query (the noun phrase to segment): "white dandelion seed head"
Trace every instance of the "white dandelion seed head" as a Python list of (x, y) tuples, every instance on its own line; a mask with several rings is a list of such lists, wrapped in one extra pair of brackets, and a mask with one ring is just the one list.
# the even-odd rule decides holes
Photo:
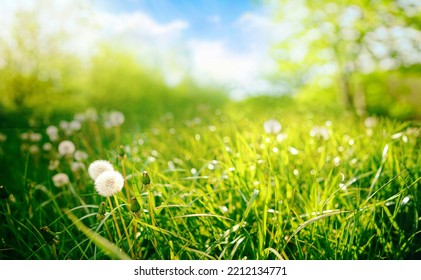
[(311, 137), (318, 139), (328, 140), (330, 136), (327, 128), (323, 126), (314, 126), (310, 131), (309, 133)]
[(364, 123), (365, 127), (370, 128), (372, 128), (376, 126), (378, 122), (378, 121), (376, 117), (367, 117), (364, 121)]
[(58, 128), (56, 126), (50, 125), (52, 126), (48, 126), (46, 130), (47, 135), (51, 137), (51, 135), (57, 135), (58, 133)]
[(265, 122), (264, 123), (264, 129), (266, 133), (271, 134), (276, 134), (280, 132), (282, 128), (282, 126), (278, 121), (273, 119), (270, 119)]
[(40, 142), (42, 139), (42, 135), (40, 133), (30, 132), (28, 136), (30, 141), (33, 142)]
[(77, 161), (82, 161), (87, 159), (88, 158), (88, 154), (85, 152), (77, 150), (78, 151), (75, 151), (74, 155), (74, 159)]
[(109, 113), (107, 123), (110, 127), (116, 127), (120, 126), (124, 123), (125, 119), (125, 117), (123, 113), (118, 111), (113, 111)]
[(39, 153), (39, 147), (37, 145), (33, 144), (29, 146), (29, 149), (28, 149), (31, 154), (34, 155)]
[(63, 120), (59, 122), (59, 127), (64, 131), (69, 130), (70, 128), (70, 123), (67, 121)]
[(52, 150), (53, 149), (53, 145), (49, 142), (45, 142), (47, 143), (44, 143), (42, 147), (44, 151), (48, 151), (47, 152)]
[(88, 108), (85, 112), (84, 111), (85, 119), (89, 121), (94, 121), (94, 122), (98, 120), (98, 116), (97, 112), (95, 108)]
[(78, 131), (80, 130), (82, 126), (81, 122), (77, 120), (74, 120), (70, 122), (69, 125), (70, 130), (74, 131)]
[(75, 151), (75, 146), (72, 141), (67, 140), (61, 141), (58, 147), (58, 151), (60, 155), (65, 156), (72, 155)]
[(98, 193), (102, 196), (107, 197), (111, 196), (122, 190), (122, 189), (124, 185), (124, 179), (122, 175), (117, 171), (112, 170), (110, 171), (106, 171), (102, 173), (96, 178), (95, 183), (95, 188)]
[(57, 169), (59, 166), (59, 161), (57, 160), (51, 160), (49, 163), (48, 169), (52, 171)]
[(80, 171), (85, 170), (85, 165), (81, 162), (72, 162), (71, 166), (71, 170), (74, 172), (76, 172)]
[(114, 171), (114, 169), (111, 163), (105, 160), (97, 160), (93, 162), (92, 162), (89, 167), (88, 169), (88, 173), (91, 179), (96, 180), (100, 174), (101, 175), (103, 172), (108, 171)]
[(52, 177), (53, 184), (57, 187), (62, 187), (70, 182), (68, 175), (64, 173), (58, 173)]

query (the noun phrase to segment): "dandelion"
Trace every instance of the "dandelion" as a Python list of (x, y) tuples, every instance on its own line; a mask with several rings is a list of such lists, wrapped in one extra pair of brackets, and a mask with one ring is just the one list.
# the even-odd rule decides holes
[(53, 148), (52, 144), (48, 142), (46, 143), (44, 143), (42, 147), (44, 151), (48, 151), (47, 152), (52, 150)]
[(69, 125), (70, 130), (75, 131), (76, 131), (80, 130), (82, 125), (81, 122), (77, 120), (74, 120), (70, 122)]
[(276, 134), (280, 132), (282, 128), (281, 124), (277, 121), (273, 119), (270, 119), (266, 121), (263, 126), (266, 133), (271, 134)]
[(0, 142), (5, 142), (7, 140), (7, 136), (5, 134), (1, 133), (0, 134)]
[(139, 212), (141, 208), (140, 209), (140, 205), (137, 200), (136, 197), (132, 197), (131, 200), (130, 206), (130, 210), (134, 213), (138, 213)]
[(52, 141), (57, 141), (59, 139), (58, 128), (55, 126), (48, 126), (46, 130), (46, 132), (51, 142)]
[(310, 133), (309, 133), (311, 137), (319, 139), (328, 140), (329, 138), (329, 132), (327, 128), (322, 126), (314, 126), (310, 131)]
[(99, 206), (98, 212), (97, 215), (97, 219), (101, 221), (102, 220), (105, 218), (106, 212), (105, 206), (105, 202), (101, 202)]
[(88, 108), (87, 110), (86, 108), (85, 114), (84, 112), (86, 120), (96, 122), (98, 119), (98, 115), (96, 109), (92, 108)]
[(151, 182), (150, 176), (149, 175), (147, 171), (143, 171), (142, 174), (142, 184), (145, 186), (150, 184)]
[(288, 148), (289, 152), (293, 155), (298, 155), (299, 153), (299, 152), (296, 148), (292, 147), (290, 147)]
[(85, 115), (82, 113), (77, 113), (75, 114), (74, 115), (74, 120), (79, 122), (81, 123), (85, 121), (86, 119)]
[(121, 126), (124, 122), (125, 121), (125, 117), (123, 113), (118, 111), (113, 111), (108, 114), (108, 119), (106, 122), (106, 126), (113, 127), (117, 127)]
[(373, 117), (367, 117), (364, 121), (364, 123), (365, 127), (370, 128), (372, 128), (376, 126), (378, 122), (377, 118)]
[(61, 122), (60, 120), (59, 127), (64, 131), (69, 131), (70, 129), (70, 123), (68, 121), (62, 120)]
[(52, 177), (53, 184), (57, 187), (61, 187), (69, 183), (70, 181), (68, 175), (64, 173), (58, 173)]
[(121, 191), (124, 185), (124, 179), (120, 172), (113, 170), (109, 170), (101, 173), (95, 180), (95, 188), (98, 193), (102, 196), (107, 197), (111, 196)]
[(30, 145), (28, 151), (29, 149), (30, 154), (35, 155), (39, 153), (39, 148), (38, 146), (33, 144), (34, 145)]
[(88, 157), (87, 153), (86, 153), (82, 151), (76, 150), (78, 151), (75, 151), (74, 155), (74, 159), (77, 161), (82, 161), (87, 159)]
[(40, 133), (36, 133), (32, 132), (30, 133), (29, 133), (28, 137), (31, 142), (40, 142), (42, 139), (42, 135)]
[(55, 126), (51, 126), (53, 125), (49, 126), (48, 126), (46, 130), (47, 135), (49, 136), (53, 135), (57, 135), (58, 133), (58, 128)]
[(29, 136), (30, 135), (26, 132), (25, 132), (20, 135), (20, 139), (24, 141), (28, 140)]
[(110, 171), (114, 171), (114, 169), (111, 163), (105, 160), (97, 160), (93, 162), (92, 162), (89, 167), (88, 169), (88, 173), (90, 177), (94, 180), (96, 180), (103, 172)]
[(72, 141), (66, 140), (60, 143), (58, 147), (58, 151), (60, 155), (65, 156), (72, 155), (75, 151), (75, 146)]
[(51, 160), (49, 163), (48, 169), (52, 171), (52, 170), (56, 170), (57, 169), (59, 165), (59, 161), (57, 160)]
[(85, 169), (85, 165), (81, 162), (73, 162), (71, 165), (71, 169), (74, 173), (75, 172), (81, 171)]

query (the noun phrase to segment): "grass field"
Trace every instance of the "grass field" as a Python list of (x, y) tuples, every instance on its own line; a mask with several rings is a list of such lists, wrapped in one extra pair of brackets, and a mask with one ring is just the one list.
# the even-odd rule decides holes
[[(0, 259), (187, 259), (191, 260), (214, 259), (290, 259), (295, 260), (330, 259), (421, 259), (421, 230), (419, 214), (421, 209), (420, 179), (421, 175), (420, 124), (381, 118), (358, 118), (351, 114), (323, 114), (292, 110), (269, 101), (259, 105), (252, 100), (248, 102), (227, 102), (216, 108), (207, 104), (177, 107), (151, 120), (140, 111), (119, 112), (95, 110), (76, 111), (73, 119), (39, 120), (24, 128), (11, 126), (1, 129), (0, 156), (2, 169), (0, 211)], [(106, 160), (125, 178), (122, 190), (107, 198), (98, 194), (89, 173), (89, 165), (96, 160)], [(134, 116), (149, 119), (146, 126), (133, 121)]]

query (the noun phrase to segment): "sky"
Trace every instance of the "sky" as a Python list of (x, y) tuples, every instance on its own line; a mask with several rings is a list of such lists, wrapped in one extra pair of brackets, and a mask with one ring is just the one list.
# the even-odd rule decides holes
[(161, 70), (168, 86), (175, 86), (188, 76), (201, 85), (223, 85), (233, 98), (240, 98), (260, 92), (278, 91), (277, 86), (269, 83), (266, 78), (276, 70), (276, 64), (269, 54), (269, 50), (281, 30), (274, 24), (270, 16), (270, 9), (260, 0), (107, 0), (63, 0), (59, 1), (47, 0), (2, 0), (3, 5), (0, 11), (0, 23), (3, 27), (0, 34), (12, 25), (14, 11), (25, 9), (35, 9), (39, 15), (46, 33), (62, 29), (73, 36), (68, 47), (80, 53), (92, 54), (99, 42), (106, 41), (124, 46), (135, 52), (142, 62)]
[[(269, 91), (277, 89), (266, 81), (266, 76), (275, 70), (276, 66), (274, 61), (269, 57), (269, 49), (271, 45), (273, 24), (269, 16), (269, 10), (261, 2), (254, 0), (195, 0), (130, 0), (116, 1), (107, 0), (94, 4), (95, 9), (102, 13), (118, 17), (118, 21), (127, 23), (121, 30), (120, 34), (127, 32), (125, 40), (144, 46), (143, 54), (146, 61), (151, 57), (163, 72), (169, 85), (176, 85), (186, 74), (202, 85), (224, 85), (234, 98), (238, 98), (260, 91)], [(145, 41), (151, 45), (152, 49), (145, 45)]]

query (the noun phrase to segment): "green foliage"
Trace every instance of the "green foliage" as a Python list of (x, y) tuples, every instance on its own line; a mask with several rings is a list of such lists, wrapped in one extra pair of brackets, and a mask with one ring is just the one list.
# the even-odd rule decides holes
[[(393, 116), (405, 119), (419, 117), (418, 110), (420, 106), (419, 93), (414, 97), (403, 96), (407, 90), (402, 90), (410, 79), (412, 84), (419, 84), (419, 61), (421, 37), (419, 31), (421, 20), (419, 13), (420, 5), (413, 2), (414, 7), (398, 1), (368, 1), (364, 0), (356, 1), (299, 1), (279, 0), (274, 2), (278, 4), (274, 20), (292, 30), (286, 33), (274, 47), (275, 58), (279, 61), (280, 72), (293, 91), (313, 91), (317, 87), (321, 93), (325, 86), (320, 86), (320, 79), (336, 80), (333, 86), (339, 98), (327, 98), (336, 105), (342, 104), (344, 109), (351, 109), (360, 115), (371, 113)], [(380, 77), (387, 85), (376, 83)], [(388, 83), (394, 78), (395, 88)], [(408, 74), (408, 67), (417, 74)]]
[[(2, 154), (2, 162), (22, 161), (26, 168), (8, 169), (19, 180), (4, 185), (13, 197), (3, 198), (0, 203), (2, 242), (1, 259), (97, 259), (120, 258), (120, 253), (136, 259), (388, 259), (419, 259), (421, 245), (419, 220), (420, 146), (420, 124), (375, 118), (365, 122), (345, 115), (298, 113), (289, 99), (258, 98), (240, 103), (229, 103), (217, 110), (204, 110), (202, 106), (195, 107), (188, 118), (176, 117), (176, 113), (150, 120), (150, 125), (137, 132), (133, 132), (133, 124), (125, 123), (120, 127), (104, 127), (102, 118), (83, 121), (81, 129), (66, 134), (65, 130), (59, 129), (60, 139), (53, 142), (52, 150), (35, 153), (28, 149), (27, 140), (0, 143), (1, 147), (17, 146), (15, 154)], [(109, 201), (96, 193), (86, 168), (95, 159), (107, 159), (120, 171), (126, 175), (129, 198), (124, 190)], [(62, 139), (71, 139), (79, 151), (86, 152), (87, 158), (59, 156), (57, 146)], [(264, 132), (263, 123), (271, 117), (282, 123), (282, 130), (276, 134)], [(52, 176), (61, 172), (67, 174), (71, 181), (63, 187), (55, 187)], [(42, 141), (31, 143), (40, 147), (50, 140), (42, 131)], [(130, 206), (133, 195), (141, 211), (132, 211)], [(84, 163), (82, 169), (73, 169), (74, 162)], [(42, 228), (47, 227), (49, 234), (46, 241)], [(144, 169), (148, 172), (149, 180), (145, 181)], [(123, 144), (124, 152), (118, 147)], [(130, 114), (143, 114), (135, 111)]]

